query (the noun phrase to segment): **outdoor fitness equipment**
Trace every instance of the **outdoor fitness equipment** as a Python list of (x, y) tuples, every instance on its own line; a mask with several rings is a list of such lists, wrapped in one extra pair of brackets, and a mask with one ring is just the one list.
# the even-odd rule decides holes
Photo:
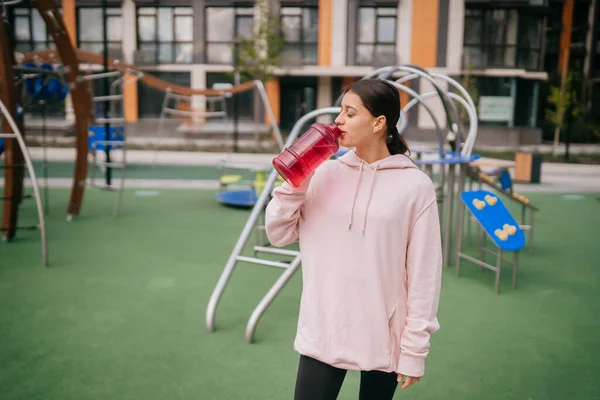
[[(274, 168), (268, 178), (265, 187), (253, 208), (249, 218), (238, 239), (212, 294), (207, 307), (206, 316), (206, 330), (215, 331), (215, 315), (220, 299), (231, 276), (238, 262), (242, 262), (278, 268), (285, 270), (262, 299), (252, 313), (246, 327), (246, 343), (252, 343), (258, 322), (268, 307), (298, 269), (301, 261), (301, 256), (299, 251), (262, 246), (254, 246), (254, 257), (241, 256), (253, 230), (262, 228), (260, 225), (256, 226), (270, 198), (270, 194), (279, 175)], [(397, 87), (413, 96), (430, 113), (436, 126), (440, 140), (439, 159), (431, 161), (425, 160), (420, 161), (421, 165), (434, 162), (449, 169), (447, 187), (449, 200), (454, 197), (454, 183), (455, 165), (460, 165), (459, 194), (464, 186), (464, 180), (467, 164), (478, 157), (470, 155), (470, 143), (474, 143), (475, 138), (469, 136), (476, 135), (476, 130), (471, 130), (461, 154), (461, 131), (458, 122), (458, 114), (454, 103), (433, 77), (426, 72), (417, 68), (405, 66), (392, 66), (377, 71), (373, 76), (388, 74), (401, 70), (418, 75), (430, 81), (437, 90), (439, 95), (446, 104), (445, 108), (448, 125), (457, 139), (452, 153), (445, 151), (440, 126), (433, 112), (424, 100), (428, 98), (418, 94), (400, 83), (390, 81)], [(296, 122), (285, 144), (285, 148), (295, 141), (302, 126), (308, 121), (318, 116), (328, 114), (337, 115), (340, 111), (340, 107), (331, 107), (312, 111), (305, 115)], [(444, 237), (444, 259), (447, 264), (450, 248), (450, 236), (453, 211), (453, 204), (450, 200), (445, 214), (446, 218)], [(290, 258), (286, 261), (271, 261), (257, 257), (262, 253), (268, 253)], [(407, 125), (401, 120), (402, 132)], [(469, 117), (475, 116), (474, 110), (470, 110)], [(336, 103), (337, 106), (341, 101), (341, 96)], [(463, 219), (459, 214), (458, 221)]]
[[(462, 238), (463, 224), (460, 220), (457, 229), (456, 276), (460, 275), (460, 263), (462, 259), (466, 260), (495, 272), (495, 294), (499, 292), (502, 262), (511, 264), (513, 269), (512, 282), (512, 288), (516, 289), (519, 251), (525, 246), (525, 235), (504, 204), (495, 194), (484, 190), (462, 192), (461, 197), (462, 203), (460, 207), (465, 206), (474, 217), (484, 232), (478, 244), (480, 259), (462, 253)], [(487, 253), (497, 256), (495, 265), (489, 264), (484, 260)], [(486, 247), (486, 238), (490, 238), (497, 250), (493, 251)], [(509, 261), (503, 258), (503, 252), (513, 252), (513, 260)]]

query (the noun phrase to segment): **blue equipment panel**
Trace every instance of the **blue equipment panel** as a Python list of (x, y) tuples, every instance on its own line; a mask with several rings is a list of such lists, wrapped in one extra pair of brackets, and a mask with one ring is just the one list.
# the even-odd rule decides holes
[(252, 208), (256, 203), (258, 199), (257, 195), (256, 190), (252, 189), (250, 190), (241, 190), (225, 191), (217, 194), (216, 199), (223, 204), (234, 207), (247, 208)]
[(124, 135), (124, 126), (110, 127), (109, 130), (109, 136), (107, 140), (104, 126), (93, 126), (93, 125), (88, 128), (89, 137), (88, 135), (88, 147), (90, 151), (105, 151), (108, 145), (109, 150), (123, 149), (124, 145), (123, 143), (106, 143), (106, 141), (117, 142), (122, 142), (125, 140)]
[(461, 195), (461, 200), (474, 216), (490, 238), (499, 248), (505, 251), (517, 251), (521, 249), (525, 246), (525, 237), (524, 233), (499, 197), (488, 191), (482, 190), (463, 192)]

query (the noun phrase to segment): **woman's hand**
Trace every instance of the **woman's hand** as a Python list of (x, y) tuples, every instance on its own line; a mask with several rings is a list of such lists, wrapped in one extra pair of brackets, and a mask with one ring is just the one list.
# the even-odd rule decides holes
[[(399, 389), (404, 389), (409, 387), (418, 382), (420, 382), (421, 378), (422, 377), (416, 377), (406, 376), (406, 379), (402, 384)], [(405, 377), (403, 374), (398, 374), (397, 378), (398, 382), (402, 382), (402, 381)]]

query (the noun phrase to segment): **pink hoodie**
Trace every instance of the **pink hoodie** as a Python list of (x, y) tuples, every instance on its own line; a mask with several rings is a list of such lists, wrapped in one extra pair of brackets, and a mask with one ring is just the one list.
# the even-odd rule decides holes
[(377, 370), (417, 377), (424, 375), (424, 363), (430, 347), (430, 335), (439, 329), (437, 315), (442, 273), (441, 237), (435, 190), (431, 181), (406, 155), (394, 155), (370, 164), (362, 160), (351, 150), (339, 159), (325, 162), (300, 188), (294, 188), (286, 183), (273, 191), (273, 198), (266, 208), (266, 231), (272, 245), (282, 247), (299, 240), (302, 259), (303, 287), (297, 331), (294, 347), (297, 352), (339, 368), (358, 370)]

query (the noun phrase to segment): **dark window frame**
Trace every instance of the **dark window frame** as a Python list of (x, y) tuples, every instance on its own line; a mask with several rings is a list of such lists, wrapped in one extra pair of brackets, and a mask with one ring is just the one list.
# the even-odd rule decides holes
[[(229, 45), (233, 47), (232, 52), (232, 62), (235, 62), (235, 54), (233, 53), (240, 41), (238, 26), (238, 21), (241, 19), (250, 17), (250, 13), (237, 13), (241, 10), (252, 10), (251, 19), (252, 17), (252, 25), (254, 22), (254, 5), (247, 5), (243, 4), (237, 5), (226, 4), (224, 5), (209, 5), (205, 6), (204, 13), (205, 22), (203, 27), (204, 31), (205, 43), (204, 57), (206, 64), (219, 65), (222, 63), (214, 61), (209, 57), (209, 49), (210, 45)], [(233, 28), (234, 30), (232, 40), (209, 40), (208, 35), (209, 24), (208, 17), (208, 9), (212, 8), (229, 9), (233, 9)]]
[[(479, 50), (482, 57), (481, 63), (475, 67), (480, 69), (491, 68), (522, 69), (537, 71), (541, 71), (543, 64), (543, 50), (542, 45), (545, 32), (543, 32), (543, 20), (540, 20), (541, 26), (541, 30), (536, 47), (524, 45), (522, 41), (522, 19), (526, 17), (533, 17), (544, 18), (544, 9), (536, 8), (517, 8), (513, 7), (509, 8), (493, 7), (474, 7), (467, 4), (464, 21), (465, 25), (476, 22), (481, 24), (478, 41), (468, 41), (466, 36), (463, 37), (463, 49), (473, 48)], [(502, 44), (490, 43), (487, 40), (492, 12), (504, 11), (507, 15), (512, 12), (516, 12), (516, 40), (514, 44), (507, 43), (507, 26), (505, 26), (502, 35)], [(501, 50), (505, 54), (508, 49), (512, 49), (514, 54), (512, 63), (490, 63), (488, 60), (494, 51)], [(525, 54), (530, 54), (533, 52), (537, 53), (537, 64), (534, 69), (523, 65), (525, 58), (520, 58)], [(480, 11), (479, 15), (468, 16), (470, 11)], [(464, 34), (468, 33), (465, 28)], [(465, 69), (470, 66), (464, 65)]]
[[(80, 29), (82, 28), (81, 17), (80, 13), (82, 9), (98, 9), (102, 12), (102, 7), (91, 5), (77, 5), (76, 8), (77, 34), (77, 47), (85, 49), (87, 45), (103, 45), (103, 40), (81, 40), (81, 34)], [(108, 20), (111, 18), (117, 17), (121, 18), (121, 22), (123, 23), (123, 17), (122, 8), (119, 6), (108, 6), (107, 9), (107, 13), (105, 17), (107, 20), (106, 25), (109, 26)], [(120, 40), (107, 40), (109, 51), (110, 56), (110, 50), (114, 46), (118, 46), (119, 52), (122, 53), (122, 45), (123, 39), (122, 36)], [(118, 10), (118, 14), (109, 14), (109, 10), (114, 11)]]
[[(140, 4), (136, 4), (136, 50), (144, 50), (142, 45), (154, 45), (154, 64), (193, 64), (194, 41), (193, 32), (194, 16), (193, 7), (189, 6)], [(160, 38), (158, 11), (160, 9), (172, 9), (172, 40), (164, 40)], [(192, 19), (192, 36), (191, 40), (177, 40), (176, 29), (178, 17), (186, 17)], [(139, 19), (141, 16), (146, 17), (150, 17), (154, 19), (154, 40), (141, 40), (139, 29), (140, 28)], [(176, 61), (177, 52), (176, 50), (178, 45), (188, 45), (192, 47), (191, 58), (187, 61)], [(171, 56), (169, 61), (161, 61), (160, 56), (160, 49), (161, 45), (171, 45)], [(153, 9), (156, 11), (152, 14), (140, 14), (140, 9)], [(187, 9), (188, 12), (180, 14), (175, 13), (177, 9)]]
[[(376, 50), (378, 46), (393, 46), (395, 58), (397, 56), (396, 41), (395, 39), (397, 35), (398, 25), (398, 8), (391, 5), (381, 4), (366, 4), (361, 3), (357, 8), (356, 13), (356, 26), (357, 28), (355, 32), (356, 41), (354, 59), (354, 64), (362, 66), (372, 66), (376, 57)], [(394, 32), (392, 42), (381, 42), (378, 40), (377, 33), (380, 19), (388, 19), (392, 17), (392, 15), (378, 15), (378, 9), (393, 9), (394, 11), (393, 17), (394, 21)], [(361, 9), (373, 9), (375, 18), (373, 25), (372, 23), (373, 33), (373, 41), (361, 41), (360, 34), (360, 29), (359, 29)], [(372, 47), (370, 60), (363, 63), (359, 62), (359, 58), (358, 47), (362, 45), (371, 45)]]
[[(283, 22), (284, 18), (296, 18), (300, 19), (300, 37), (298, 41), (290, 41), (285, 38), (284, 47), (287, 45), (299, 45), (302, 56), (302, 65), (313, 65), (318, 64), (318, 21), (317, 24), (317, 35), (314, 42), (308, 41), (305, 40), (304, 29), (305, 10), (316, 10), (317, 14), (317, 22), (318, 20), (318, 15), (319, 11), (318, 6), (307, 5), (299, 6), (287, 4), (282, 4), (280, 9), (279, 20), (283, 30)], [(309, 59), (306, 55), (306, 51), (309, 44), (315, 47), (316, 55), (315, 53), (316, 62), (314, 63), (308, 62)], [(300, 13), (295, 15), (289, 14), (285, 15), (281, 12), (285, 8), (300, 8)]]
[[(22, 46), (27, 44), (28, 50), (27, 52), (37, 51), (39, 43), (39, 49), (51, 49), (55, 48), (54, 42), (47, 29), (44, 23), (44, 29), (46, 32), (46, 39), (42, 41), (34, 39), (34, 30), (33, 17), (34, 13), (39, 13), (38, 9), (32, 6), (28, 7), (18, 6), (10, 9), (12, 14), (12, 22), (11, 24), (13, 28), (12, 33), (13, 36), (14, 50), (21, 53)], [(28, 18), (29, 32), (29, 39), (26, 40), (17, 38), (16, 33), (16, 19), (24, 17)], [(27, 15), (21, 14), (18, 12), (26, 12)], [(41, 21), (44, 21), (40, 14)], [(58, 12), (62, 12), (61, 7)]]

